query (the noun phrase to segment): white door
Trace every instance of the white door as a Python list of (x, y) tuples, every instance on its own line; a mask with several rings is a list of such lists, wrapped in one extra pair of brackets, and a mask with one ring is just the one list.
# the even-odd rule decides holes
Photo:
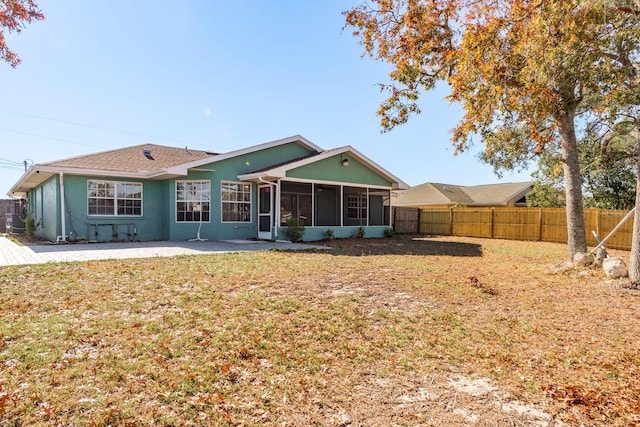
[(270, 185), (261, 185), (258, 189), (258, 239), (272, 240), (273, 216), (274, 188)]

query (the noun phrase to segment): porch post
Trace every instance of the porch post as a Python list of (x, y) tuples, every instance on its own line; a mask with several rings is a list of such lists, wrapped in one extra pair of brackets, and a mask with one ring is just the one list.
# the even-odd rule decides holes
[(366, 191), (366, 205), (367, 211), (366, 226), (369, 226), (370, 212), (370, 204), (369, 193), (369, 189), (367, 186)]
[(344, 223), (344, 187), (342, 184), (340, 187), (340, 226), (342, 227), (344, 226), (343, 221)]
[(281, 181), (279, 178), (275, 183), (275, 190), (274, 210), (275, 208), (274, 224), (275, 240), (278, 240), (279, 232), (279, 225), (281, 220), (280, 216), (281, 194)]
[(389, 222), (388, 226), (391, 227), (393, 227), (393, 217), (394, 211), (393, 213), (392, 194), (393, 194), (391, 190), (389, 190)]
[(312, 213), (311, 211), (312, 218), (312, 222), (311, 226), (314, 227), (315, 225), (316, 214), (315, 207), (315, 184), (313, 181), (311, 184), (311, 195)]

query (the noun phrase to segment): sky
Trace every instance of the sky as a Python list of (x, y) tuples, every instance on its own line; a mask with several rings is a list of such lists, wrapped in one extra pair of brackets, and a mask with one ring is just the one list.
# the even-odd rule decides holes
[(38, 163), (147, 143), (220, 152), (226, 152), (299, 134), (324, 149), (350, 145), (411, 186), (426, 182), (471, 185), (531, 180), (530, 172), (506, 173), (499, 179), (490, 166), (479, 161), (480, 142), (468, 152), (454, 156), (450, 131), (461, 117), (461, 109), (445, 100), (448, 90), (446, 84), (420, 98), (422, 114), (390, 132), (382, 133), (376, 110), (386, 96), (377, 85), (388, 82), (389, 66), (362, 56), (363, 50), (344, 23), (342, 12), (357, 4), (358, 0), (280, 1), (158, 0), (36, 0), (47, 19), (28, 24), (22, 32), (7, 35), (7, 43), (23, 60), (16, 69), (0, 62), (2, 98), (0, 105), (0, 199), (24, 173), (24, 164)]

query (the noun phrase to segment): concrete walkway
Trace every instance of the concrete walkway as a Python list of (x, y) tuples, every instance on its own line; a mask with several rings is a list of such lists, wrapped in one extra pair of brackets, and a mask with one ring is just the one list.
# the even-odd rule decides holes
[(4, 236), (0, 236), (0, 266), (49, 263), (47, 262), (59, 262), (156, 257), (169, 257), (179, 255), (190, 255), (278, 249), (283, 250), (326, 249), (328, 247), (308, 244), (281, 242), (251, 241), (194, 241), (127, 242), (107, 243), (73, 244), (63, 244), (57, 245), (51, 244), (22, 246), (15, 243)]

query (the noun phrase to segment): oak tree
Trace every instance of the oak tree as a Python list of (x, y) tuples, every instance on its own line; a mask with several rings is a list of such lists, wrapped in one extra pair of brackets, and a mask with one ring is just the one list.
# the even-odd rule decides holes
[(34, 0), (0, 0), (0, 59), (8, 63), (15, 68), (21, 61), (18, 55), (7, 46), (6, 41), (6, 34), (13, 32), (19, 33), (26, 25), (34, 20), (44, 20), (44, 15), (40, 10)]
[(560, 146), (566, 198), (569, 256), (587, 249), (577, 141), (577, 119), (584, 114), (602, 114), (607, 106), (606, 114), (616, 115), (638, 98), (638, 88), (619, 83), (637, 81), (639, 25), (638, 0), (372, 0), (345, 12), (346, 21), (371, 57), (391, 64), (390, 83), (381, 85), (390, 93), (378, 110), (383, 130), (387, 131), (408, 121), (411, 114), (419, 113), (418, 100), (422, 92), (431, 90), (442, 80), (451, 88), (450, 100), (461, 104), (465, 113), (453, 132), (452, 142), (457, 153), (467, 149), (476, 137), (483, 141), (485, 158), (495, 159), (505, 167), (529, 160), (552, 142)]

